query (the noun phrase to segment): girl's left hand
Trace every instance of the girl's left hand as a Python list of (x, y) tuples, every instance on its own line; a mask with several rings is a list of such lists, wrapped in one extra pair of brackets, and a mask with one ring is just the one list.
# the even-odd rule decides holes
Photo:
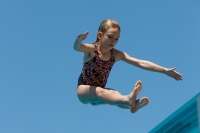
[(174, 70), (176, 70), (176, 68), (169, 68), (171, 69), (167, 69), (166, 74), (167, 75), (173, 78), (178, 81), (178, 80), (182, 80), (182, 75)]

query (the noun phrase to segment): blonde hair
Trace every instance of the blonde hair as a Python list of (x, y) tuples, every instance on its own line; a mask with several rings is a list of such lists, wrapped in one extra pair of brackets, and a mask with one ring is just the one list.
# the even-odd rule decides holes
[[(98, 29), (98, 32), (101, 31), (99, 32), (106, 33), (107, 31), (110, 27), (114, 28), (118, 28), (119, 32), (120, 31), (120, 27), (119, 23), (115, 20), (111, 19), (105, 19), (107, 20), (103, 20), (100, 25)], [(92, 44), (97, 43), (98, 43), (99, 39), (98, 40), (98, 35), (97, 38), (95, 42)]]

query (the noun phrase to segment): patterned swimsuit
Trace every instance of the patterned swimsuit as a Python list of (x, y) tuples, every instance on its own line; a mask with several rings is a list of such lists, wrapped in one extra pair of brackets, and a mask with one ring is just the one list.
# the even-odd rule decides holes
[(99, 57), (99, 54), (96, 48), (97, 47), (95, 43), (95, 46), (94, 57), (90, 60), (89, 61), (84, 63), (83, 66), (82, 71), (79, 77), (78, 81), (78, 85), (89, 85), (96, 86), (100, 87), (105, 88), (109, 74), (115, 62), (115, 58), (113, 53), (113, 49), (110, 50), (111, 53), (110, 60), (108, 61), (101, 60)]

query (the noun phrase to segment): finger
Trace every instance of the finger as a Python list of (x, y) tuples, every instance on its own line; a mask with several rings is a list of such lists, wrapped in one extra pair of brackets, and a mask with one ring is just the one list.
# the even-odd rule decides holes
[(86, 38), (89, 32), (86, 32), (82, 35)]
[(176, 69), (176, 67), (170, 69), (173, 71), (177, 70)]
[(84, 35), (86, 36), (84, 37), (87, 37), (88, 33)]
[(81, 34), (77, 37), (81, 37), (85, 35), (84, 34)]
[(183, 76), (179, 73), (175, 71), (174, 71), (176, 75), (181, 76), (181, 77)]
[(178, 78), (176, 77), (173, 78), (178, 81)]
[(83, 36), (88, 35), (89, 32), (87, 31), (83, 33), (78, 36)]
[(180, 80), (182, 80), (182, 77), (176, 77)]
[(182, 77), (176, 77), (177, 80), (182, 80)]
[(181, 74), (177, 74), (176, 76), (182, 79), (182, 75)]
[(83, 32), (84, 35), (88, 35), (89, 32), (87, 30), (84, 34)]
[(176, 77), (182, 77), (180, 74), (176, 73), (173, 75)]
[(177, 77), (174, 78), (177, 80), (179, 80), (179, 78)]

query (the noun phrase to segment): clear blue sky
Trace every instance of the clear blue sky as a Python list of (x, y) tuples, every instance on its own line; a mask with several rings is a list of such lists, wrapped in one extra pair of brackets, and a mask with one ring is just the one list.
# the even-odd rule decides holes
[[(200, 92), (200, 85), (199, 81), (200, 73), (200, 9), (200, 0), (186, 1), (181, 0), (155, 1), (141, 1), (137, 0), (129, 1), (109, 1), (103, 0), (99, 1), (95, 0), (82, 1), (74, 0), (17, 0), (0, 1), (0, 133), (109, 133), (113, 132), (120, 133), (125, 132), (146, 133), (153, 128), (195, 95)], [(150, 104), (135, 114), (131, 114), (129, 110), (124, 110), (113, 106), (107, 105), (97, 106), (85, 105), (79, 102), (76, 93), (77, 82), (82, 66), (82, 59), (83, 53), (76, 52), (73, 48), (73, 44), (77, 36), (85, 31), (89, 31), (88, 37), (84, 42), (91, 43), (95, 41), (98, 27), (101, 21), (108, 18), (116, 19), (121, 27), (121, 36), (116, 48), (127, 53), (136, 58), (148, 60), (168, 68), (177, 67), (177, 71), (183, 75), (183, 81), (177, 81), (163, 74), (146, 71), (122, 62), (116, 63), (110, 75), (107, 86), (115, 89), (125, 95), (131, 92), (137, 79), (143, 81), (143, 89), (138, 97), (148, 96), (150, 100)]]

